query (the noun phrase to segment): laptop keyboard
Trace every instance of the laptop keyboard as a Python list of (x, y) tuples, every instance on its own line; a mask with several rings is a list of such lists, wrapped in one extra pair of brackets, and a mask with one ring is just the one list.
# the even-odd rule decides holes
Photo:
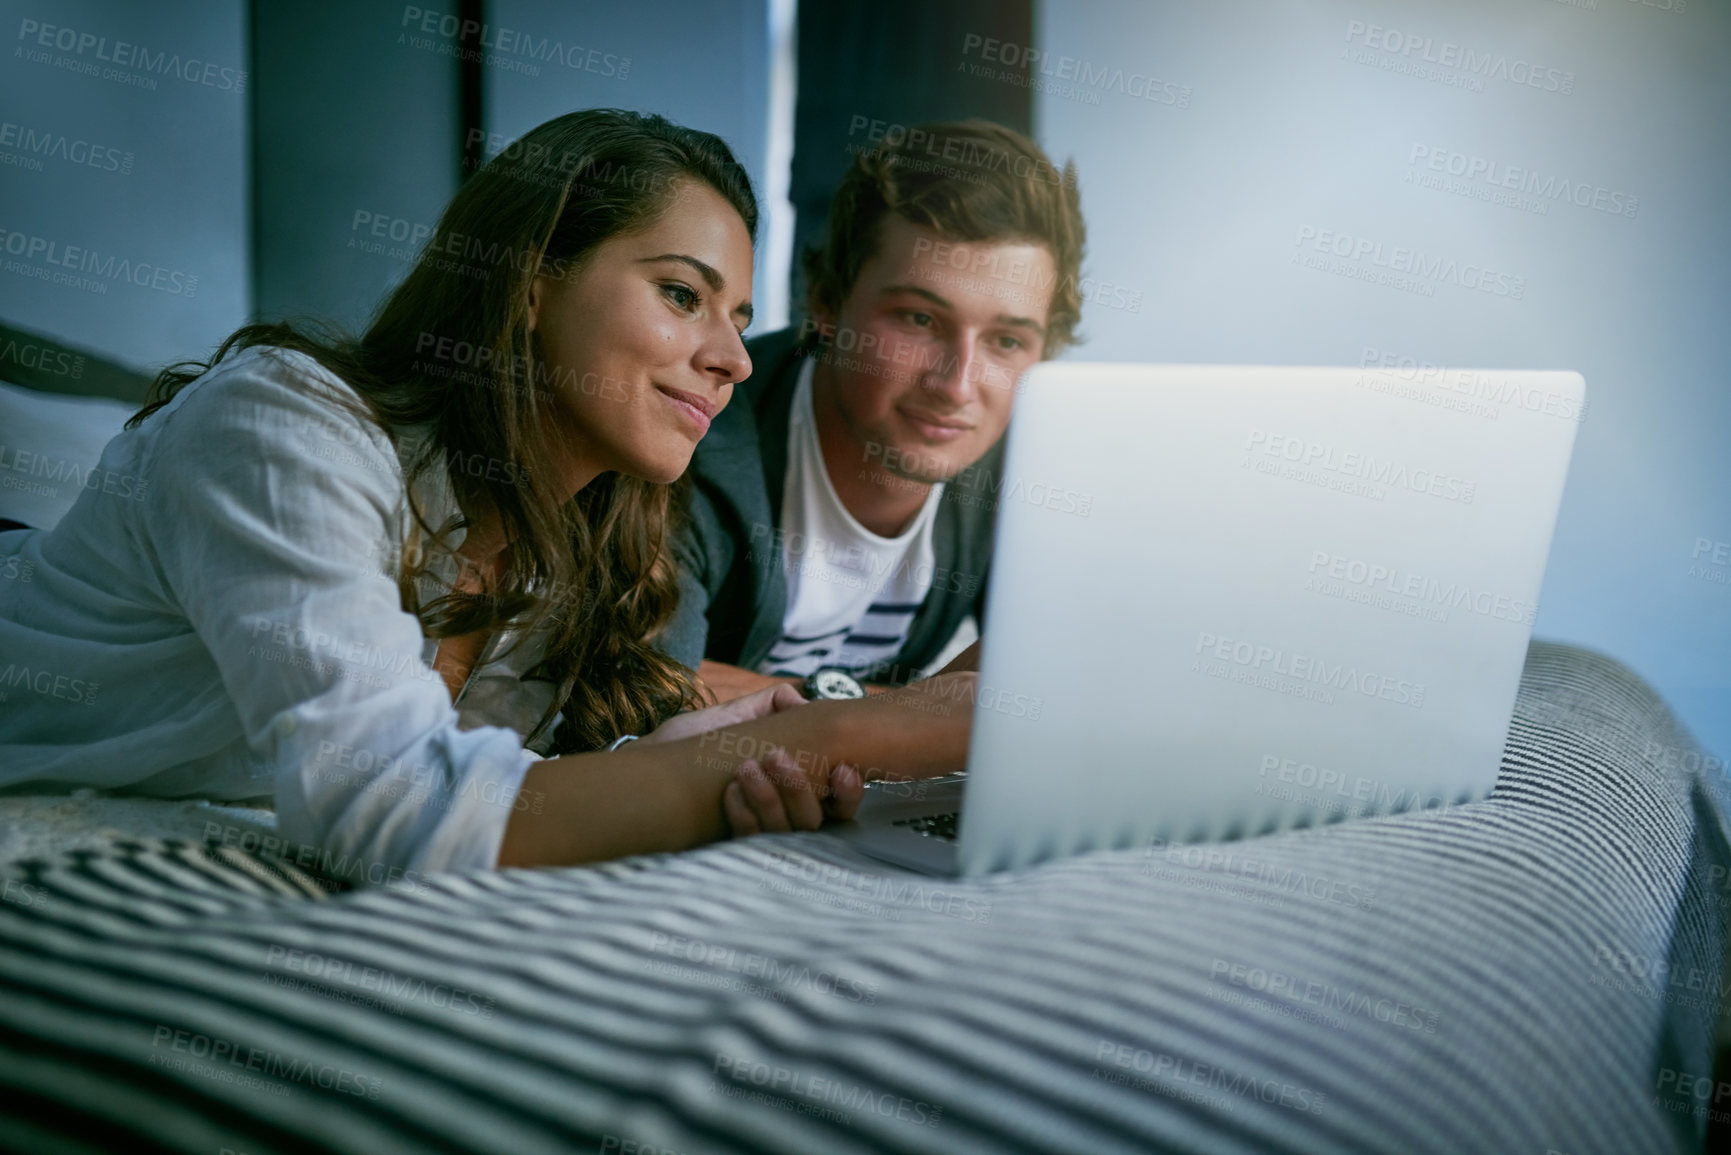
[(957, 837), (959, 811), (902, 819), (893, 820), (892, 825), (908, 828), (911, 831), (925, 836), (953, 842)]

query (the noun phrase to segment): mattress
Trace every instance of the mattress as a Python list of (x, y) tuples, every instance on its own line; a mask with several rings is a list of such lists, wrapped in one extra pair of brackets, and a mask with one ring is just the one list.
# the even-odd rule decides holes
[(977, 880), (932, 880), (875, 864), (825, 832), (757, 837), (583, 868), (449, 874), (361, 889), (252, 851), (214, 817), (199, 840), (127, 839), (9, 865), (0, 917), (0, 1145), (26, 1150), (622, 1152), (638, 1155), (744, 1152), (1678, 1152), (1699, 1149), (1714, 1102), (1714, 1032), (1727, 936), (1727, 781), (1641, 679), (1605, 656), (1555, 643), (1532, 644), (1496, 790), (1475, 804), (1318, 826), (1234, 843), (1097, 852)]

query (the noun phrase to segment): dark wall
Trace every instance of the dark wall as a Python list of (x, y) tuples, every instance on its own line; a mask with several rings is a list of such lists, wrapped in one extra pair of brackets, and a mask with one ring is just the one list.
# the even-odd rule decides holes
[(1020, 45), (1032, 43), (1032, 0), (960, 0), (937, 4), (913, 0), (844, 0), (838, 3), (809, 2), (800, 5), (798, 35), (798, 92), (790, 198), (796, 210), (793, 302), (797, 313), (804, 293), (799, 254), (821, 240), (834, 190), (856, 151), (869, 145), (891, 125), (912, 126), (925, 122), (982, 117), (1028, 133), (1031, 129), (1031, 93), (1023, 86), (980, 82), (967, 68), (979, 56), (970, 48), (989, 39)]
[(254, 81), (251, 115), (254, 313), (260, 317), (319, 316), (359, 328), (386, 290), (408, 269), (409, 259), (457, 187), (461, 152), (459, 68), (453, 56), (416, 46), (426, 37), (403, 23), (405, 5), (391, 0), (324, 1), (252, 0)]
[(147, 5), (100, 0), (0, 0), (0, 21), (9, 42), (0, 76), (0, 321), (138, 368), (201, 353), (244, 320), (249, 306), (248, 211), (244, 157), (249, 88), (245, 7), (237, 1), (164, 0)]

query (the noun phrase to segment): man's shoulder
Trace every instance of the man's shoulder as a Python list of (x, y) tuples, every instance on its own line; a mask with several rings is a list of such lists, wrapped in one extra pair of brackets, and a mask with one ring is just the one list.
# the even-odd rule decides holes
[(1001, 435), (982, 456), (958, 471), (946, 484), (946, 496), (954, 495), (959, 499), (965, 495), (994, 494), (1001, 486), (1006, 437)]
[(750, 377), (735, 387), (734, 396), (714, 421), (694, 452), (693, 469), (700, 480), (723, 478), (738, 471), (740, 462), (760, 454), (760, 431), (767, 406), (789, 407), (792, 393), (787, 380), (796, 376), (799, 361), (797, 329), (789, 328), (766, 334), (745, 343), (754, 368)]
[(801, 345), (802, 326), (796, 325), (789, 326), (750, 337), (745, 342), (745, 346), (753, 361), (753, 378), (757, 378), (771, 362), (779, 362), (795, 354)]
[(800, 329), (794, 325), (752, 338), (744, 343), (753, 367), (752, 375), (739, 385), (737, 392), (748, 399), (753, 410), (773, 399), (785, 404), (791, 402), (791, 389), (787, 387), (789, 378), (796, 374), (800, 358)]
[(791, 328), (765, 334), (745, 343), (753, 365), (752, 376), (735, 387), (733, 398), (714, 420), (693, 453), (690, 469), (695, 485), (692, 497), (692, 511), (696, 520), (704, 523), (730, 520), (724, 510), (749, 520), (766, 518), (769, 504), (761, 431), (765, 406), (777, 404), (782, 390), (775, 388), (776, 379), (797, 370), (798, 332)]

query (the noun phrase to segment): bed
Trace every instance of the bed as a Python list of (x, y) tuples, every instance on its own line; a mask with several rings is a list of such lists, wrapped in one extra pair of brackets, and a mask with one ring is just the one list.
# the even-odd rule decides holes
[(1608, 657), (1564, 644), (1532, 643), (1498, 783), (1489, 800), (1444, 809), (1349, 821), (1211, 847), (1166, 846), (1094, 853), (971, 882), (925, 879), (871, 863), (831, 834), (768, 835), (586, 868), (484, 872), (358, 887), (271, 844), (268, 813), (180, 812), (195, 837), (104, 837), (0, 867), (0, 1145), (26, 1151), (424, 1151), (668, 1153), (777, 1152), (1676, 1152), (1697, 1150), (1731, 1088), (1714, 1079), (1716, 1013), (1724, 977), (1731, 799), (1725, 777), (1640, 679)]

